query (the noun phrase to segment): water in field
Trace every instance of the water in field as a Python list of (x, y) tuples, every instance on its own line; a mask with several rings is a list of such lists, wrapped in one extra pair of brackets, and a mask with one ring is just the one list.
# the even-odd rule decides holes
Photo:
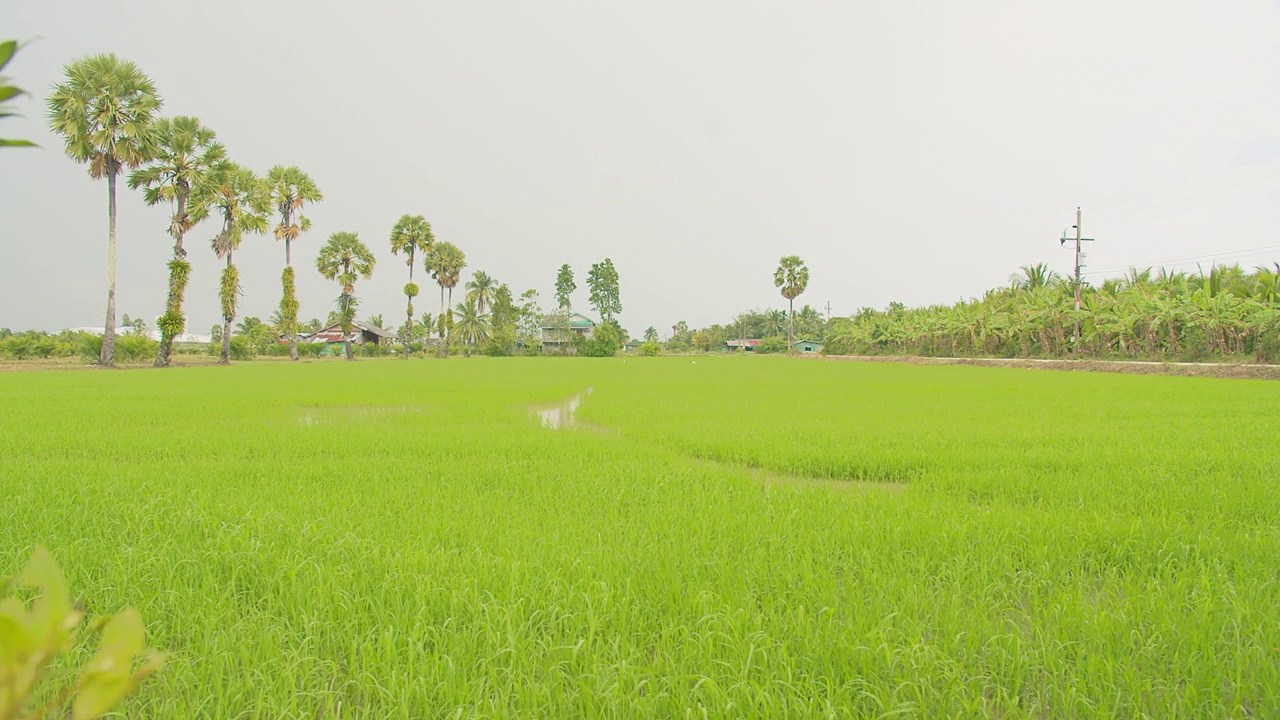
[(537, 417), (542, 427), (557, 430), (577, 427), (576, 412), (582, 400), (593, 392), (593, 388), (589, 387), (565, 400), (552, 404), (535, 407), (529, 415)]

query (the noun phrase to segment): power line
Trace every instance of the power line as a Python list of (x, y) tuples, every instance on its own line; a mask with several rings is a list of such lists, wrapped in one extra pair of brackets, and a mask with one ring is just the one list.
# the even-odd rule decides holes
[(1130, 195), (1120, 199), (1111, 201), (1103, 200), (1104, 205), (1117, 205), (1135, 199), (1185, 185), (1202, 179), (1215, 176), (1232, 170), (1261, 162), (1265, 160), (1280, 156), (1280, 152), (1276, 152), (1261, 157), (1239, 163), (1232, 166), (1190, 178), (1151, 190)]
[(1145, 207), (1109, 215), (1097, 219), (1100, 220), (1111, 219), (1158, 208), (1177, 203), (1253, 184), (1274, 178), (1280, 177), (1280, 173), (1273, 174), (1241, 183), (1196, 194)]
[(1090, 273), (1102, 273), (1121, 272), (1133, 267), (1143, 268), (1148, 267), (1158, 267), (1176, 264), (1201, 261), (1232, 259), (1232, 256), (1253, 256), (1274, 251), (1280, 253), (1280, 244), (1271, 244), (1249, 247), (1223, 250), (1206, 254), (1188, 255), (1164, 259), (1156, 261), (1146, 261), (1138, 263), (1112, 264), (1091, 269)]

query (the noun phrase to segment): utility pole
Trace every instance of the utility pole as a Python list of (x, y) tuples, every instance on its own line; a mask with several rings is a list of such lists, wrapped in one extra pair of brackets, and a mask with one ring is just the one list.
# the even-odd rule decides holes
[(826, 339), (826, 335), (830, 333), (831, 307), (829, 299), (826, 304), (826, 311), (824, 333), (824, 340)]
[[(1073, 336), (1077, 344), (1081, 338), (1079, 316), (1082, 304), (1081, 295), (1081, 271), (1083, 266), (1081, 263), (1083, 242), (1091, 242), (1095, 239), (1082, 237), (1082, 210), (1077, 206), (1076, 222), (1073, 226), (1075, 231), (1074, 244), (1075, 259), (1074, 264), (1074, 308), (1075, 312)], [(1060, 240), (1060, 246), (1065, 246), (1070, 239), (1065, 230)]]

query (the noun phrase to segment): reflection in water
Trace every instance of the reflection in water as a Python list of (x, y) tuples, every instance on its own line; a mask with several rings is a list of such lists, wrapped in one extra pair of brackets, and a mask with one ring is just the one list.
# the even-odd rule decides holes
[(541, 425), (546, 428), (559, 430), (560, 429), (572, 428), (576, 426), (576, 412), (583, 398), (593, 392), (593, 387), (588, 387), (587, 389), (576, 394), (564, 401), (549, 405), (538, 406), (532, 409), (530, 415), (538, 417)]

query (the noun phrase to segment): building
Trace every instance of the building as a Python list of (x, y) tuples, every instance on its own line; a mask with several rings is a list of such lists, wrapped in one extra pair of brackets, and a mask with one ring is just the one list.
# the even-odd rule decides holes
[(795, 351), (801, 353), (817, 353), (821, 352), (823, 348), (823, 343), (807, 339), (797, 340), (795, 344)]
[[(348, 340), (354, 344), (392, 345), (396, 338), (392, 332), (359, 321), (353, 323), (355, 329)], [(316, 332), (299, 336), (299, 342), (334, 344), (344, 343), (344, 336), (340, 324), (335, 323)]]
[(725, 342), (726, 349), (730, 351), (736, 351), (741, 350), (747, 352), (754, 352), (756, 348), (760, 345), (761, 339), (732, 339)]
[(576, 312), (567, 316), (557, 315), (549, 315), (543, 318), (541, 329), (541, 337), (544, 351), (549, 353), (560, 352), (572, 352), (577, 338), (589, 339), (593, 337), (597, 323), (588, 317)]

